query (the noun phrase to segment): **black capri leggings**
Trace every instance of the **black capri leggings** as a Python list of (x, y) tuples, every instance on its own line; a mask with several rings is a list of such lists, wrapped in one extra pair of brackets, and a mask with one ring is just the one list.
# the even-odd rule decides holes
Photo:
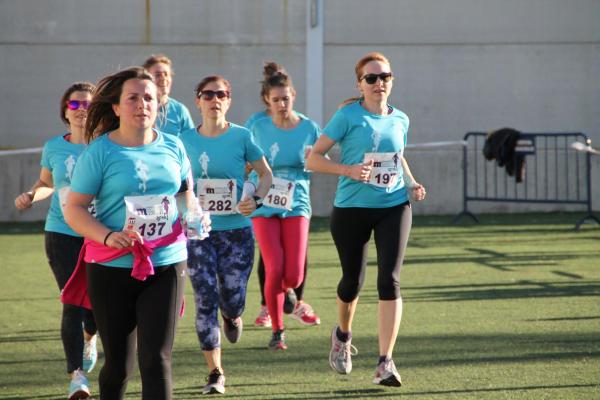
[(155, 267), (155, 274), (142, 281), (130, 277), (131, 269), (105, 266), (97, 264), (87, 264), (87, 277), (88, 291), (103, 346), (105, 362), (100, 372), (99, 379), (100, 398), (110, 400), (124, 399), (127, 382), (133, 371), (136, 343), (138, 347), (138, 361), (142, 383), (142, 399), (171, 399), (172, 390), (171, 367), (171, 358), (175, 332), (182, 304), (186, 261), (162, 267)]
[[(61, 338), (67, 362), (67, 374), (82, 368), (83, 358), (84, 338), (81, 324), (89, 335), (94, 335), (97, 329), (92, 312), (84, 308), (71, 305), (63, 304), (61, 323)], [(83, 242), (83, 238), (55, 232), (45, 231), (45, 248), (47, 257), (58, 286), (61, 291), (74, 271)]]
[(377, 283), (378, 294), (380, 300), (394, 300), (400, 298), (400, 272), (410, 232), (412, 221), (412, 211), (409, 201), (397, 206), (386, 208), (344, 208), (334, 207), (331, 217), (330, 225), (332, 236), (338, 252), (342, 269), (342, 277), (338, 285), (337, 294), (342, 301), (348, 303), (356, 299), (363, 284), (367, 262), (367, 250), (371, 232), (374, 231), (378, 270)]

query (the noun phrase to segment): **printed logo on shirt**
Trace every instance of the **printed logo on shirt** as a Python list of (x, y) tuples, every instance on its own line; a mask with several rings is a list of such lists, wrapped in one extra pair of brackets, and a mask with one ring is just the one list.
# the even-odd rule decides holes
[(73, 171), (77, 160), (73, 155), (69, 155), (65, 160), (64, 165), (65, 163), (66, 171), (65, 176), (68, 182), (71, 182)]
[(210, 161), (208, 154), (204, 151), (200, 155), (198, 160), (200, 164), (202, 170), (201, 174), (201, 178), (208, 178), (208, 165)]
[(274, 165), (275, 159), (277, 155), (280, 150), (280, 148), (277, 142), (274, 142), (270, 147), (269, 149), (270, 153), (269, 163), (272, 167)]
[(135, 178), (139, 179), (140, 183), (139, 183), (138, 187), (144, 194), (147, 189), (147, 182), (149, 179), (149, 167), (141, 159), (136, 161), (135, 167), (136, 173)]
[(373, 132), (371, 135), (371, 137), (373, 141), (373, 145), (372, 152), (377, 152), (381, 141), (381, 133), (377, 131), (373, 131)]

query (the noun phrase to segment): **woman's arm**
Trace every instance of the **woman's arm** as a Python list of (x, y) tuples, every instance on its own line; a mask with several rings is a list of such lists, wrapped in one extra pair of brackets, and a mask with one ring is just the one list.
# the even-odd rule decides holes
[[(251, 163), (253, 168), (259, 176), (259, 183), (254, 196), (257, 196), (263, 198), (267, 195), (272, 183), (272, 172), (264, 156), (258, 160)], [(255, 200), (252, 198), (241, 201), (238, 205), (239, 210), (242, 215), (246, 216), (252, 213), (256, 209), (257, 205)]]
[(313, 147), (308, 157), (306, 164), (306, 168), (313, 171), (343, 176), (346, 176), (357, 181), (368, 182), (372, 170), (373, 160), (368, 161), (370, 162), (351, 165), (346, 165), (333, 161), (326, 157), (326, 153), (332, 148), (335, 143), (336, 142), (324, 135), (321, 135)]
[(88, 208), (94, 197), (94, 195), (83, 194), (75, 192), (70, 192), (67, 201), (64, 212), (65, 220), (72, 229), (86, 238), (113, 248), (120, 249), (132, 246), (135, 241), (143, 242), (141, 235), (136, 231), (127, 231), (111, 232), (107, 227), (97, 220), (88, 212)]
[(412, 173), (404, 156), (401, 159), (403, 169), (403, 173), (407, 188), (411, 188), (413, 197), (417, 201), (421, 201), (425, 199), (426, 193), (424, 186), (417, 182), (412, 174)]
[(54, 191), (53, 180), (51, 171), (46, 168), (42, 167), (40, 171), (40, 176), (36, 183), (31, 188), (28, 192), (25, 192), (16, 197), (14, 202), (17, 209), (22, 210), (30, 208), (34, 202), (40, 201), (45, 199), (52, 195)]

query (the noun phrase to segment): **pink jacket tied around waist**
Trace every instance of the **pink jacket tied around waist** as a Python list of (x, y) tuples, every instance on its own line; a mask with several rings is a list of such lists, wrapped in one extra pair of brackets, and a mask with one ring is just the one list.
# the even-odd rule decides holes
[(73, 273), (61, 293), (61, 299), (62, 303), (83, 307), (90, 309), (92, 308), (88, 295), (87, 284), (87, 277), (85, 263), (97, 263), (108, 262), (132, 252), (134, 260), (131, 275), (134, 278), (141, 281), (145, 281), (148, 276), (154, 275), (154, 268), (150, 257), (157, 247), (164, 247), (174, 243), (186, 240), (180, 221), (178, 220), (173, 226), (173, 232), (163, 237), (153, 240), (144, 240), (143, 244), (137, 241), (130, 247), (122, 249), (115, 249), (85, 238), (81, 249), (76, 267)]

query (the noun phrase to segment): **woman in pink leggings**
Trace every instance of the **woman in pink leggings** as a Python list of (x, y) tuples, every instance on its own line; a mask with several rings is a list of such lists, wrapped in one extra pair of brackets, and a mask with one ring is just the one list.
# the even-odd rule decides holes
[(283, 306), (285, 294), (288, 288), (296, 288), (303, 282), (304, 268), (311, 210), (309, 193), (310, 175), (304, 168), (306, 155), (320, 135), (320, 127), (309, 119), (300, 118), (293, 110), (295, 91), (289, 76), (281, 71), (275, 71), (263, 81), (263, 89), (271, 111), (271, 116), (259, 120), (253, 125), (252, 130), (256, 143), (261, 147), (273, 172), (273, 182), (269, 191), (262, 201), (262, 206), (251, 215), (255, 234), (265, 264), (266, 280), (265, 287), (266, 305), (271, 316), (273, 334), (268, 347), (274, 350), (286, 350), (283, 320)]

